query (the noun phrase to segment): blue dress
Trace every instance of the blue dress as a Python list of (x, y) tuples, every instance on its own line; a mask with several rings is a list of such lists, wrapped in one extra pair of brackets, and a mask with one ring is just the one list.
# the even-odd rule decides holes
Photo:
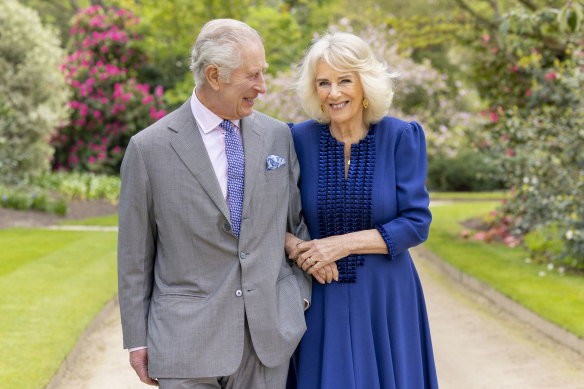
[(350, 167), (346, 180), (344, 166), (344, 146), (331, 136), (328, 126), (312, 121), (304, 122), (291, 127), (301, 170), (300, 184), (304, 216), (313, 239), (373, 228), (379, 230), (387, 245), (389, 254), (352, 255), (337, 261), (341, 281), (323, 285), (313, 280), (312, 304), (306, 312), (307, 330), (292, 360), (288, 388), (309, 389), (407, 389), (438, 388), (425, 302), (419, 278), (408, 250), (427, 239), (431, 219), (428, 194), (425, 187), (426, 167), (426, 150), (424, 134), (419, 124), (387, 117), (371, 126), (368, 135), (357, 144), (352, 145)]

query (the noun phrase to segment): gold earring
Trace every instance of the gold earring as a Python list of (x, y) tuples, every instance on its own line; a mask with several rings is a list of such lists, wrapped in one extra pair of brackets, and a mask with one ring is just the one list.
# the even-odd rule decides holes
[(321, 104), (320, 106), (321, 112), (324, 112), (324, 106)]
[(363, 99), (363, 108), (366, 109), (368, 108), (369, 103), (367, 99)]

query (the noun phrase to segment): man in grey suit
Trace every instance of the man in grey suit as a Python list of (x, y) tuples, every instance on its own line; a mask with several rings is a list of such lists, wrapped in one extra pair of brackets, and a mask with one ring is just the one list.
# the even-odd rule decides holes
[(228, 19), (212, 20), (204, 26), (192, 50), (191, 66), (196, 86), (192, 96), (184, 105), (133, 137), (126, 151), (121, 170), (122, 184), (120, 193), (118, 258), (119, 296), (125, 348), (130, 349), (130, 362), (143, 382), (165, 388), (208, 388), (275, 389), (284, 387), (290, 357), (306, 328), (303, 311), (310, 300), (311, 280), (297, 267), (287, 262), (284, 250), (286, 231), (307, 240), (308, 234), (301, 215), (301, 203), (297, 184), (299, 169), (288, 125), (253, 110), (254, 99), (266, 89), (263, 73), (267, 65), (260, 35), (244, 23)]

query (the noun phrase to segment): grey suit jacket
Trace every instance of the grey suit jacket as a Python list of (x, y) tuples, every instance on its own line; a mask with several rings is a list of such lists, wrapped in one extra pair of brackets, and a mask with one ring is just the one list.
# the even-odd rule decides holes
[[(231, 375), (238, 367), (242, 358), (244, 338), (244, 323), (246, 316), (254, 347), (261, 362), (270, 368), (287, 362), (305, 330), (303, 299), (310, 301), (311, 281), (299, 268), (288, 263), (284, 251), (285, 231), (289, 231), (306, 240), (308, 233), (302, 218), (298, 186), (299, 168), (290, 132), (286, 124), (257, 112), (241, 120), (241, 126), (245, 157), (245, 179), (243, 211), (240, 238), (236, 237), (230, 227), (229, 211), (190, 107), (188, 100), (183, 106), (133, 137), (126, 151), (121, 170), (122, 181), (119, 204), (118, 270), (119, 296), (125, 348), (148, 345), (150, 377), (163, 378), (192, 378)], [(282, 167), (267, 172), (266, 161), (269, 155), (282, 156), (288, 162)]]

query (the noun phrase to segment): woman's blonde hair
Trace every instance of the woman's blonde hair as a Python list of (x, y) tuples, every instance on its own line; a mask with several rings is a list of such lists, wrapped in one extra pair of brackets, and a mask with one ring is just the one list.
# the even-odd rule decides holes
[(364, 120), (366, 124), (378, 122), (387, 114), (393, 98), (393, 84), (392, 80), (396, 75), (388, 72), (387, 66), (376, 59), (369, 45), (362, 39), (354, 34), (343, 32), (336, 32), (325, 35), (314, 42), (308, 50), (300, 66), (296, 87), (304, 110), (313, 119), (326, 124), (331, 120), (322, 112), (320, 107), (321, 103), (316, 90), (316, 68), (319, 61), (323, 61), (336, 70), (343, 72), (357, 72), (363, 88), (364, 98), (368, 100), (368, 108), (364, 110)]

